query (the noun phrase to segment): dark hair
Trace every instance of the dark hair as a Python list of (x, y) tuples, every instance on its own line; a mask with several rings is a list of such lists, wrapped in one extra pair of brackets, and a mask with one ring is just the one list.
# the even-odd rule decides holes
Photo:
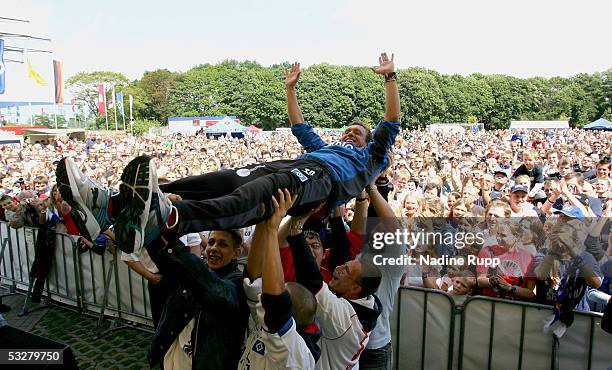
[(242, 246), (243, 242), (242, 232), (238, 229), (230, 229), (226, 230), (221, 230), (230, 234), (234, 242), (234, 248), (238, 248)]
[(376, 292), (380, 284), (382, 275), (378, 267), (373, 263), (373, 259), (374, 255), (371, 254), (366, 256), (362, 256), (359, 260), (361, 263), (361, 282), (360, 280), (361, 291), (358, 298), (368, 297)]

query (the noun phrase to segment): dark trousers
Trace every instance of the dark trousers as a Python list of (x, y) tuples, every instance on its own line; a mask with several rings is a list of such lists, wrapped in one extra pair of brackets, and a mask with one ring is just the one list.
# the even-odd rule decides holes
[(46, 278), (50, 271), (55, 249), (55, 231), (46, 225), (41, 225), (38, 229), (37, 239), (35, 246), (35, 254), (33, 264), (32, 264), (30, 281), (34, 280), (34, 284), (32, 292), (31, 301), (36, 303), (40, 302)]
[(277, 195), (277, 189), (285, 188), (298, 197), (289, 214), (296, 215), (306, 212), (329, 198), (333, 191), (331, 175), (319, 162), (303, 160), (286, 160), (248, 166), (236, 169), (219, 171), (203, 175), (185, 178), (159, 187), (163, 192), (180, 195), (184, 201), (173, 202), (179, 214), (178, 234), (211, 230), (235, 229), (255, 224), (269, 217), (272, 212), (272, 197)]
[(392, 346), (390, 341), (388, 344), (381, 348), (375, 349), (370, 349), (366, 348), (362, 353), (359, 360), (359, 369), (391, 370), (392, 364)]

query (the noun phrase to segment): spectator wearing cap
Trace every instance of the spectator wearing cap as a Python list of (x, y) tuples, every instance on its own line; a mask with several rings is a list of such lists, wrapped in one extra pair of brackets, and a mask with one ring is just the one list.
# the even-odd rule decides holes
[(538, 213), (537, 209), (530, 203), (528, 201), (529, 187), (526, 185), (514, 185), (511, 189), (509, 197), (509, 203), (511, 210), (511, 217), (537, 217)]

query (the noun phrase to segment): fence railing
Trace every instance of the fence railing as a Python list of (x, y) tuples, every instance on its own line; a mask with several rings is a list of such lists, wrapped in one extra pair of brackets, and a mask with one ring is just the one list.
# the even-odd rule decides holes
[[(127, 324), (139, 324), (152, 328), (152, 318), (148, 302), (149, 298), (144, 279), (129, 269), (125, 263), (119, 261), (118, 255), (114, 255), (107, 252), (101, 256), (91, 252), (79, 253), (75, 237), (58, 233), (56, 237), (56, 246), (51, 270), (48, 276), (44, 293), (48, 299), (73, 306), (82, 311), (99, 315), (98, 336), (103, 333), (103, 317), (114, 318), (110, 330), (120, 328)], [(27, 291), (31, 285), (30, 276), (30, 268), (34, 259), (34, 250), (38, 232), (36, 228), (27, 227), (18, 229), (9, 228), (7, 223), (1, 222), (0, 227), (0, 276), (4, 285), (8, 283), (11, 290)]]
[(600, 329), (602, 314), (576, 311), (574, 322), (557, 344), (551, 334), (543, 333), (544, 320), (553, 313), (550, 306), (484, 297), (470, 297), (461, 302), (455, 302), (451, 296), (442, 291), (411, 287), (402, 287), (399, 291), (392, 317), (394, 362), (396, 369), (518, 369), (541, 370), (608, 369), (612, 367), (612, 335)]
[[(483, 297), (470, 297), (461, 303), (442, 291), (412, 287), (403, 287), (399, 290), (391, 320), (393, 343), (393, 360), (396, 369), (528, 369), (606, 369), (612, 366), (612, 335), (601, 330), (601, 314), (576, 311), (574, 322), (557, 345), (551, 335), (543, 332), (543, 320), (553, 313), (549, 306)], [(97, 336), (120, 328), (139, 324), (150, 329), (152, 324), (148, 293), (145, 280), (126, 266), (118, 257), (107, 252), (101, 256), (88, 252), (78, 253), (75, 237), (57, 234), (54, 260), (47, 281), (45, 292), (50, 300), (74, 306), (81, 311), (99, 315)], [(30, 287), (30, 269), (34, 256), (37, 228), (10, 229), (3, 221), (0, 225), (0, 276), (4, 285), (8, 284), (12, 290), (28, 291)], [(113, 319), (110, 329), (105, 329), (104, 317)]]

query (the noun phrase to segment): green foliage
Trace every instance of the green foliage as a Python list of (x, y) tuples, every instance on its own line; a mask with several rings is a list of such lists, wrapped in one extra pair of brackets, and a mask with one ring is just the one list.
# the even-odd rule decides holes
[[(571, 124), (579, 127), (600, 117), (612, 117), (612, 69), (600, 73), (576, 75), (570, 78), (553, 77), (549, 79), (538, 77), (523, 79), (509, 76), (473, 74), (466, 77), (458, 75), (442, 75), (435, 71), (419, 68), (398, 70), (398, 84), (401, 100), (401, 118), (404, 127), (421, 127), (427, 124), (443, 122), (483, 122), (486, 128), (506, 128), (512, 120), (544, 120), (569, 119)], [(145, 72), (141, 79), (129, 83), (125, 76), (111, 72), (80, 73), (67, 80), (67, 87), (76, 93), (75, 99), (85, 101), (92, 113), (97, 115), (97, 83), (116, 84), (116, 91), (124, 92), (124, 105), (127, 119), (129, 115), (128, 95), (134, 95), (133, 115), (144, 132), (154, 121), (161, 126), (169, 116), (238, 116), (245, 125), (254, 124), (267, 130), (288, 126), (284, 87), (284, 71), (291, 66), (286, 62), (266, 68), (253, 61), (227, 60), (216, 65), (206, 64), (197, 66), (183, 73), (172, 72), (165, 69)], [(304, 68), (298, 86), (298, 96), (305, 119), (317, 126), (327, 128), (340, 128), (356, 118), (373, 125), (380, 121), (384, 113), (384, 85), (382, 77), (363, 67), (339, 66), (320, 64)], [(104, 117), (95, 117), (95, 128), (105, 128)]]
[[(143, 119), (139, 119), (134, 121), (133, 131), (134, 135), (140, 135), (144, 134), (148, 132), (150, 128), (159, 127), (161, 126), (159, 121)], [(128, 130), (130, 129), (128, 126)]]
[(41, 126), (45, 126), (51, 128), (55, 128), (56, 121), (57, 119), (57, 128), (68, 128), (68, 123), (63, 115), (55, 115), (43, 113), (43, 114), (34, 115), (33, 120), (34, 125)]

